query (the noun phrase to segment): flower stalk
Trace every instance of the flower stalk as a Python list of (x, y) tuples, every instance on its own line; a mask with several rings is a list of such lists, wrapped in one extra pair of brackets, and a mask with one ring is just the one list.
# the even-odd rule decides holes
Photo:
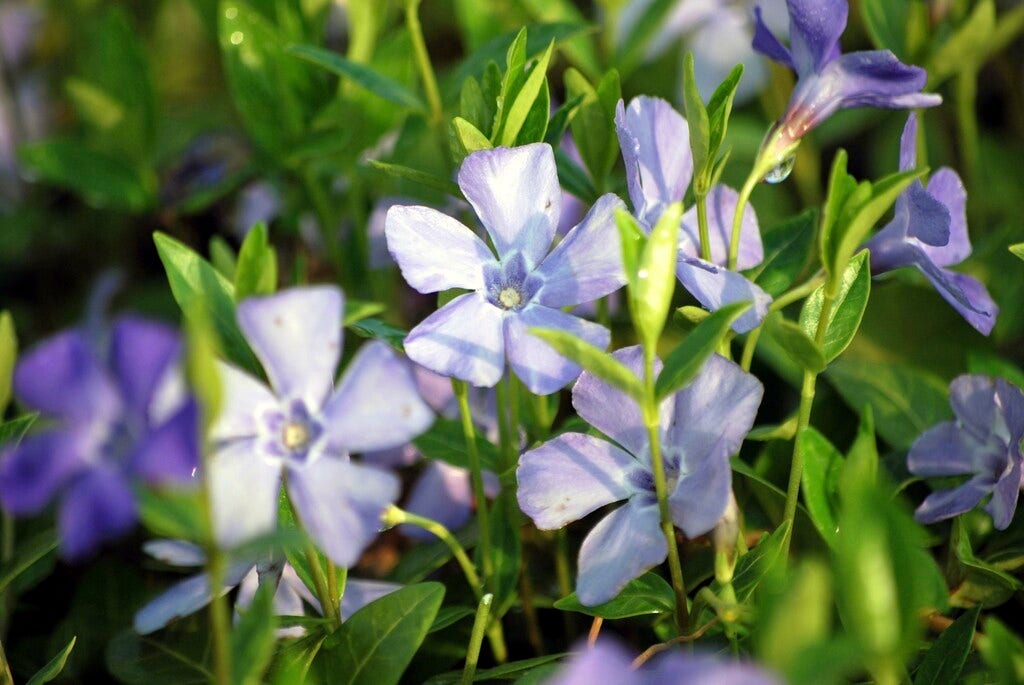
[(467, 650), (467, 655), (461, 681), (462, 685), (468, 685), (473, 682), (485, 631), (488, 623), (491, 605), (494, 598), (493, 594), (489, 593), (482, 596), (479, 602)]
[(468, 399), (468, 386), (465, 382), (452, 379), (452, 386), (458, 402), (460, 415), (469, 461), (471, 482), (476, 508), (480, 553), (484, 582), (488, 582), (493, 573), (493, 567), (489, 517), (481, 464), (476, 442), (476, 435)]
[(443, 106), (434, 72), (426, 46), (420, 21), (418, 15), (419, 0), (406, 0), (405, 7), (406, 26), (411, 40), (415, 59), (418, 68), (430, 109), (432, 123), (438, 127), (442, 125), (444, 119)]

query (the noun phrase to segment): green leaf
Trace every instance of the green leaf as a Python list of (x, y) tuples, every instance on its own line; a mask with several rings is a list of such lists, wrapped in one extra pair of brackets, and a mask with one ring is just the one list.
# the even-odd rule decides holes
[[(547, 81), (546, 74), (554, 47), (553, 40), (544, 53), (531, 69), (525, 81), (515, 94), (506, 94), (514, 97), (508, 109), (503, 112), (503, 119), (495, 130), (496, 142), (504, 146), (511, 146), (515, 144), (521, 130), (541, 91), (546, 88)], [(545, 124), (548, 116), (546, 110), (544, 116)]]
[(980, 641), (979, 650), (984, 661), (990, 668), (996, 682), (1000, 685), (1018, 685), (1024, 681), (1024, 642), (1012, 631), (1008, 629), (997, 619), (993, 617), (987, 617), (984, 623), (984, 640)]
[(209, 240), (208, 251), (210, 255), (210, 261), (217, 271), (229, 281), (234, 282), (236, 268), (237, 256), (233, 249), (223, 237), (219, 235), (215, 235)]
[(269, 242), (267, 228), (264, 222), (259, 222), (248, 232), (239, 252), (234, 281), (234, 296), (237, 303), (248, 297), (273, 294), (277, 287), (277, 259), (276, 252)]
[(776, 224), (763, 232), (763, 236), (765, 258), (761, 264), (745, 274), (772, 297), (777, 297), (787, 290), (804, 269), (812, 250), (818, 215), (817, 210), (811, 209), (780, 224)]
[(19, 159), (28, 173), (43, 181), (66, 189), (78, 195), (91, 206), (131, 212), (142, 212), (151, 206), (155, 199), (156, 181), (151, 172), (141, 170), (125, 161), (100, 150), (91, 148), (76, 140), (55, 138), (23, 145), (18, 150)]
[(995, 377), (1002, 377), (1020, 388), (1024, 388), (1024, 371), (1018, 365), (991, 352), (983, 350), (969, 350), (967, 354), (967, 367), (970, 374), (982, 374)]
[(475, 615), (475, 609), (465, 606), (447, 606), (440, 609), (427, 634), (439, 632), (467, 618)]
[(665, 360), (664, 366), (657, 379), (655, 392), (659, 401), (684, 388), (700, 371), (710, 357), (714, 354), (729, 331), (732, 324), (751, 306), (751, 302), (736, 302), (724, 306), (699, 323), (680, 344), (675, 347)]
[(83, 79), (71, 77), (65, 81), (64, 86), (69, 98), (82, 118), (91, 125), (102, 130), (108, 130), (113, 128), (125, 118), (125, 110), (121, 103), (100, 87)]
[(340, 629), (327, 640), (318, 658), (330, 652), (332, 682), (340, 685), (349, 684), (382, 685), (396, 684), (425, 637), (437, 614), (445, 593), (444, 586), (438, 583), (430, 582), (407, 586), (380, 598), (357, 611), (343, 623)]
[(477, 79), (471, 76), (465, 79), (461, 87), (459, 111), (462, 119), (466, 121), (476, 129), (482, 132), (483, 137), (489, 140), (489, 133), (493, 125), (496, 103), (487, 99)]
[(777, 673), (789, 675), (794, 663), (813, 645), (819, 644), (828, 637), (832, 615), (831, 572), (825, 563), (816, 559), (803, 560), (789, 579), (788, 587), (782, 595), (771, 595), (759, 608), (759, 615), (755, 634), (759, 660)]
[(461, 146), (460, 153), (462, 157), (478, 150), (488, 149), (492, 147), (490, 140), (474, 125), (461, 117), (456, 117), (451, 121), (451, 126), (456, 138)]
[(551, 110), (551, 101), (549, 83), (545, 80), (538, 96), (534, 101), (515, 141), (515, 147), (545, 141)]
[(981, 608), (977, 606), (962, 615), (950, 626), (941, 633), (925, 656), (914, 677), (914, 685), (941, 685), (958, 682), (962, 671), (971, 650), (975, 632), (975, 627)]
[(406, 166), (374, 160), (369, 160), (370, 167), (396, 179), (407, 180), (445, 193), (457, 198), (462, 198), (462, 193), (457, 184), (446, 178)]
[(938, 377), (903, 363), (876, 362), (863, 359), (841, 359), (833, 363), (824, 375), (837, 390), (851, 408), (857, 411), (867, 405), (871, 406), (879, 434), (895, 448), (907, 449), (922, 432), (951, 416), (947, 398), (946, 384)]
[(655, 0), (648, 5), (646, 10), (626, 37), (619, 45), (612, 58), (612, 62), (623, 75), (628, 75), (642, 63), (647, 52), (648, 46), (658, 32), (665, 24), (669, 13), (676, 5), (676, 0)]
[(158, 253), (166, 271), (173, 296), (181, 309), (186, 316), (194, 316), (193, 312), (202, 311), (212, 322), (230, 360), (258, 376), (261, 375), (261, 368), (238, 327), (235, 317), (234, 287), (202, 257), (184, 244), (160, 232), (154, 232), (154, 240)]
[(806, 371), (816, 374), (827, 368), (823, 351), (818, 346), (814, 339), (809, 336), (802, 327), (786, 319), (779, 313), (775, 313), (768, 318), (767, 327), (768, 332), (789, 356)]
[(345, 304), (345, 310), (343, 324), (346, 328), (359, 322), (382, 313), (386, 311), (386, 305), (381, 303), (350, 299), (346, 299)]
[[(710, 129), (710, 137), (709, 152), (711, 161), (718, 158), (721, 146), (725, 139), (728, 127), (728, 122), (731, 115), (734, 98), (745, 68), (741, 64), (734, 67), (723, 82), (717, 87), (710, 100), (707, 107)], [(716, 183), (718, 179), (712, 178), (709, 182)]]
[(587, 606), (580, 603), (575, 592), (553, 603), (555, 608), (565, 611), (570, 611), (611, 620), (615, 620), (644, 615), (670, 613), (675, 612), (675, 601), (673, 589), (662, 577), (652, 572), (646, 572), (640, 577), (630, 581), (613, 600), (594, 606)]
[(902, 60), (906, 60), (908, 56), (906, 46), (906, 35), (909, 17), (909, 9), (907, 0), (861, 0), (860, 7), (861, 16), (870, 37), (876, 48), (890, 50)]
[[(697, 87), (694, 71), (694, 60), (692, 52), (687, 51), (683, 61), (683, 98), (685, 110), (685, 117), (689, 127), (690, 146), (692, 153), (694, 178), (705, 180), (710, 171), (712, 161), (711, 136), (709, 115)], [(707, 192), (709, 188), (704, 186), (699, 189), (694, 185), (694, 192), (699, 195)]]
[[(868, 250), (864, 250), (847, 265), (842, 274), (838, 291), (834, 298), (825, 331), (822, 351), (826, 363), (833, 361), (849, 346), (856, 334), (866, 310), (870, 292), (871, 274)], [(825, 285), (815, 290), (806, 300), (800, 315), (800, 326), (811, 340), (816, 339), (825, 295)]]
[(790, 534), (790, 525), (789, 521), (784, 521), (775, 531), (762, 537), (758, 543), (738, 560), (733, 577), (733, 584), (738, 600), (743, 603), (751, 596), (765, 576), (771, 572), (774, 566), (780, 559), (783, 545), (786, 539)]
[(75, 645), (78, 637), (72, 637), (66, 646), (41, 669), (37, 672), (27, 681), (26, 685), (41, 685), (50, 682), (59, 676), (65, 665), (69, 656)]
[(1009, 251), (1020, 259), (1024, 260), (1024, 242), (1008, 246)]
[(372, 93), (398, 106), (409, 110), (423, 112), (428, 108), (419, 96), (400, 83), (363, 64), (348, 59), (330, 50), (307, 44), (290, 45), (286, 51), (290, 55), (303, 59), (343, 78), (347, 78)]
[(879, 459), (875, 437), (874, 420), (871, 405), (866, 405), (863, 410), (855, 439), (849, 450), (846, 461), (839, 478), (839, 494), (845, 499), (855, 496), (860, 490), (873, 488), (878, 481)]
[[(517, 504), (514, 488), (504, 488), (494, 501), (490, 511), (491, 552), (493, 568), (491, 587), (494, 593), (494, 605), (498, 611), (507, 606), (516, 595), (522, 558), (522, 515)], [(481, 554), (483, 550), (479, 545), (476, 549), (476, 562), (479, 569), (482, 565)]]
[(804, 470), (802, 476), (803, 499), (813, 523), (825, 541), (831, 546), (835, 543), (837, 528), (837, 519), (835, 493), (830, 485), (835, 482), (837, 472), (841, 471), (845, 461), (837, 449), (820, 433), (811, 426), (803, 430), (798, 437), (798, 448), (804, 460)]
[(555, 153), (556, 167), (560, 183), (564, 189), (586, 203), (591, 205), (598, 197), (598, 193), (585, 172), (560, 149), (556, 149)]
[(11, 397), (13, 373), (18, 353), (18, 342), (13, 319), (9, 311), (3, 310), (0, 314), (0, 417), (2, 417), (9, 404)]
[(624, 209), (616, 209), (615, 214), (616, 225), (618, 230), (623, 257), (623, 263), (629, 289), (634, 291), (637, 287), (637, 276), (639, 268), (640, 257), (643, 252), (647, 241), (647, 237), (635, 218)]
[[(510, 662), (491, 668), (476, 671), (472, 682), (508, 681), (519, 676), (524, 676), (534, 670), (568, 656), (562, 652), (533, 658)], [(454, 685), (461, 682), (463, 670), (459, 670), (437, 675), (426, 681), (423, 685)], [(519, 682), (518, 678), (515, 682)]]
[(678, 257), (678, 235), (682, 212), (682, 202), (675, 202), (666, 208), (651, 232), (640, 256), (635, 284), (630, 290), (631, 311), (638, 336), (646, 347), (653, 348), (662, 333), (671, 304), (676, 282), (675, 270)]
[(136, 493), (140, 519), (149, 531), (159, 537), (187, 540), (195, 542), (205, 540), (205, 526), (202, 515), (203, 508), (201, 494), (193, 490), (182, 490), (139, 488)]
[(559, 107), (551, 117), (545, 134), (544, 141), (551, 145), (553, 148), (558, 149), (567, 129), (568, 129), (580, 108), (584, 99), (584, 95), (578, 95), (570, 98)]
[(54, 553), (57, 548), (59, 539), (55, 530), (48, 529), (24, 541), (19, 541), (14, 557), (5, 563), (0, 573), (0, 592), (2, 592), (36, 564)]
[[(438, 417), (429, 430), (413, 440), (418, 450), (427, 458), (447, 463), (462, 469), (469, 469), (469, 458), (463, 429), (459, 421)], [(498, 472), (499, 454), (495, 445), (477, 432), (475, 436), (482, 469)]]
[(231, 632), (231, 648), (232, 682), (236, 685), (259, 685), (272, 657), (276, 641), (277, 617), (273, 603), (276, 587), (270, 583), (263, 583), (258, 588), (250, 605), (241, 613), (241, 617)]
[(0, 423), (0, 446), (7, 448), (15, 446), (23, 437), (27, 431), (38, 417), (39, 413), (31, 413), (17, 417), (5, 422)]
[(571, 360), (610, 385), (640, 402), (644, 392), (640, 379), (628, 368), (608, 353), (562, 330), (552, 329), (530, 328), (529, 333), (545, 341), (561, 355)]
[(570, 125), (580, 156), (594, 183), (602, 188), (619, 155), (618, 141), (614, 126), (615, 108), (621, 96), (621, 90), (618, 72), (611, 70), (606, 72), (595, 88), (579, 71), (569, 68), (564, 75), (567, 97), (571, 99), (581, 98), (581, 104)]
[(961, 566), (960, 573), (961, 579), (950, 594), (950, 605), (960, 607), (971, 607), (977, 605), (987, 608), (995, 607), (1005, 602), (1024, 586), (1015, 577), (976, 557), (972, 549), (969, 535), (963, 516), (955, 518), (951, 534), (950, 546)]
[(966, 70), (973, 71), (979, 69), (989, 55), (989, 47), (992, 42), (996, 26), (996, 8), (993, 0), (981, 0), (974, 8), (970, 16), (933, 54), (928, 64), (928, 87), (934, 88), (949, 77)]
[(170, 642), (164, 637), (159, 641), (149, 637), (137, 635), (131, 628), (117, 634), (107, 645), (105, 655), (106, 669), (120, 682), (129, 685), (206, 685), (213, 680), (213, 675), (202, 662), (207, 658), (208, 642), (196, 633), (185, 638), (188, 642)]
[(361, 337), (384, 341), (397, 350), (402, 351), (403, 347), (403, 342), (408, 332), (405, 330), (376, 318), (369, 317), (349, 325), (352, 331)]

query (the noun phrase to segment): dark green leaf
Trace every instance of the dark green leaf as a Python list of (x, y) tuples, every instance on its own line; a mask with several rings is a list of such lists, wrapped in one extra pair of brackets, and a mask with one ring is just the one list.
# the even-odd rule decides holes
[(438, 632), (464, 619), (475, 615), (476, 611), (472, 608), (464, 606), (448, 606), (440, 609), (433, 623), (430, 628), (429, 633), (433, 633)]
[(655, 390), (657, 398), (661, 400), (685, 387), (701, 370), (707, 361), (717, 350), (733, 324), (751, 306), (751, 302), (736, 302), (724, 306), (699, 323), (687, 336), (667, 357), (663, 368), (657, 379)]
[(26, 685), (41, 685), (50, 682), (59, 676), (64, 667), (77, 639), (73, 636), (66, 646), (41, 669), (37, 672), (27, 681)]
[(38, 417), (39, 413), (30, 413), (12, 419), (6, 422), (0, 423), (0, 446), (7, 448), (14, 446), (21, 440), (27, 431)]
[(614, 125), (615, 108), (621, 93), (618, 73), (613, 70), (606, 73), (595, 88), (579, 71), (569, 68), (563, 76), (566, 86), (567, 97), (571, 99), (581, 98), (581, 104), (570, 125), (580, 157), (588, 171), (591, 179), (599, 187), (603, 187), (606, 179), (619, 154), (617, 137)]
[(462, 194), (457, 184), (443, 177), (406, 166), (374, 160), (369, 160), (370, 167), (388, 176), (399, 179), (406, 180), (443, 192), (458, 198), (462, 198)]
[(578, 95), (570, 98), (559, 107), (551, 117), (546, 131), (544, 140), (554, 148), (558, 149), (567, 130), (579, 109), (584, 99), (584, 95)]
[[(734, 98), (745, 68), (741, 64), (734, 67), (723, 82), (717, 87), (710, 100), (707, 107), (710, 127), (710, 139), (709, 152), (712, 160), (719, 157), (719, 153), (726, 136), (729, 119), (731, 115)], [(717, 183), (717, 179), (709, 179), (711, 183)]]
[(746, 274), (767, 293), (776, 298), (787, 290), (804, 269), (812, 250), (818, 213), (812, 209), (773, 227), (763, 232), (765, 260)]
[(272, 584), (266, 583), (259, 586), (250, 605), (241, 613), (241, 617), (231, 632), (231, 648), (232, 682), (236, 685), (256, 685), (262, 681), (262, 677), (271, 660), (276, 640), (277, 618), (274, 608), (274, 596), (276, 589)]
[(559, 180), (565, 190), (589, 205), (598, 198), (598, 194), (586, 173), (561, 150), (556, 150), (555, 154), (556, 164)]
[(975, 627), (981, 608), (976, 606), (961, 616), (950, 626), (942, 632), (929, 650), (917, 671), (914, 680), (914, 685), (942, 685), (959, 682), (959, 678), (971, 650), (975, 632)]
[(403, 342), (408, 332), (393, 325), (376, 318), (370, 317), (358, 321), (348, 326), (361, 337), (385, 341), (400, 352), (403, 348)]
[(758, 543), (738, 560), (733, 577), (733, 584), (738, 600), (742, 602), (747, 600), (767, 574), (771, 572), (774, 565), (781, 559), (781, 553), (784, 542), (790, 533), (790, 525), (788, 521), (784, 521), (775, 531), (762, 537)]
[[(693, 158), (693, 169), (695, 178), (705, 179), (709, 175), (712, 159), (710, 122), (708, 113), (697, 87), (694, 71), (694, 60), (692, 52), (688, 52), (684, 55), (683, 66), (683, 98), (685, 110), (685, 117), (689, 127), (689, 140)], [(704, 187), (699, 191), (695, 184), (695, 192), (707, 192), (710, 187)]]
[[(517, 505), (514, 489), (505, 488), (494, 501), (490, 511), (491, 552), (493, 569), (491, 588), (494, 594), (495, 611), (500, 611), (515, 597), (522, 558), (522, 536), (521, 525), (523, 516)], [(483, 550), (477, 546), (477, 568), (483, 567), (479, 556)]]
[(820, 433), (811, 426), (803, 430), (798, 437), (800, 450), (804, 461), (804, 468), (802, 476), (803, 499), (812, 521), (824, 540), (830, 545), (834, 544), (837, 530), (837, 521), (835, 493), (830, 487), (835, 478), (833, 474), (842, 469), (845, 461), (839, 451)]
[(785, 352), (804, 370), (816, 374), (821, 372), (826, 366), (824, 354), (815, 341), (799, 325), (787, 320), (779, 313), (774, 313), (768, 320), (767, 330)]
[(969, 350), (967, 356), (967, 367), (969, 372), (973, 374), (982, 374), (990, 376), (1004, 378), (1020, 388), (1024, 388), (1024, 371), (1016, 364), (991, 352), (983, 350)]
[[(856, 334), (866, 309), (870, 292), (871, 276), (869, 254), (865, 249), (847, 265), (842, 274), (838, 291), (834, 297), (825, 331), (822, 351), (826, 362), (831, 362), (836, 358), (849, 346)], [(825, 293), (827, 285), (817, 288), (807, 299), (800, 313), (800, 325), (805, 333), (813, 340), (817, 339)]]
[(251, 227), (240, 249), (234, 279), (234, 296), (238, 302), (248, 297), (273, 294), (277, 287), (277, 260), (276, 251), (269, 243), (267, 227), (262, 221)]
[(624, 76), (629, 74), (641, 64), (647, 52), (649, 44), (660, 29), (664, 26), (669, 13), (676, 5), (676, 0), (654, 0), (647, 8), (625, 39), (621, 43), (613, 55), (612, 62)]
[[(527, 674), (537, 668), (551, 663), (567, 655), (559, 653), (517, 661), (509, 662), (489, 669), (477, 670), (474, 675), (473, 682), (486, 682), (498, 680), (505, 681), (510, 681), (514, 678)], [(424, 685), (454, 685), (461, 682), (462, 670), (437, 675), (426, 681)]]
[[(460, 421), (438, 418), (427, 432), (414, 439), (414, 444), (425, 457), (450, 464), (459, 468), (469, 469), (469, 459), (463, 430)], [(485, 470), (497, 471), (499, 455), (496, 446), (478, 433), (475, 437), (481, 465)]]
[(50, 139), (23, 145), (18, 150), (19, 158), (26, 171), (40, 180), (70, 190), (92, 206), (132, 212), (140, 212), (150, 207), (155, 199), (156, 181), (151, 172), (133, 166), (127, 162), (102, 151), (90, 148), (77, 140), (67, 139)]
[(168, 644), (166, 638), (159, 640), (137, 634), (129, 629), (116, 635), (106, 647), (105, 659), (108, 670), (118, 681), (127, 685), (206, 685), (213, 681), (213, 675), (204, 664), (206, 641), (197, 635), (191, 636), (182, 645), (176, 642)]
[(587, 606), (580, 603), (575, 593), (556, 601), (555, 608), (613, 620), (643, 615), (669, 613), (675, 612), (675, 597), (671, 586), (660, 576), (652, 572), (648, 572), (626, 584), (615, 600), (594, 606)]
[(416, 111), (426, 111), (426, 105), (419, 96), (401, 84), (365, 65), (350, 60), (335, 52), (312, 45), (292, 45), (287, 48), (287, 53), (310, 62), (343, 78), (347, 78), (378, 96), (404, 108)]
[(480, 85), (476, 78), (469, 77), (463, 82), (460, 94), (460, 110), (461, 117), (475, 128), (480, 131), (485, 139), (489, 139), (495, 113), (495, 103), (486, 98)]
[(615, 388), (622, 391), (639, 402), (643, 394), (643, 386), (637, 376), (628, 368), (609, 354), (598, 348), (564, 331), (552, 329), (529, 328), (528, 332), (550, 344), (557, 352), (578, 364), (583, 368)]
[(156, 536), (198, 542), (204, 539), (205, 527), (202, 516), (202, 498), (197, 490), (180, 490), (139, 488), (136, 494), (141, 522)]
[(5, 563), (0, 574), (0, 593), (35, 565), (54, 553), (57, 548), (59, 539), (55, 530), (50, 529), (37, 534), (33, 537), (21, 542), (17, 547), (14, 557)]
[(1024, 642), (995, 617), (988, 617), (983, 624), (984, 640), (980, 641), (979, 650), (984, 661), (990, 668), (998, 685), (1018, 685), (1024, 681)]
[(977, 605), (987, 608), (997, 606), (1007, 601), (1014, 593), (1022, 588), (1022, 583), (1013, 576), (976, 557), (972, 549), (968, 531), (962, 516), (954, 520), (950, 543), (956, 558), (961, 564), (960, 576), (961, 580), (950, 595), (950, 605), (961, 607), (971, 607)]

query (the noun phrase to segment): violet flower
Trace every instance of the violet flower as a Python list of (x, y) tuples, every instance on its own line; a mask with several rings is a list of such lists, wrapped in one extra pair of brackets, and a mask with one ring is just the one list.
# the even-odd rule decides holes
[(132, 488), (138, 482), (156, 486), (188, 484), (199, 462), (198, 415), (194, 399), (184, 394), (178, 364), (182, 347), (177, 332), (161, 324), (126, 315), (115, 322), (108, 340), (93, 339), (85, 329), (68, 329), (36, 345), (21, 358), (14, 372), (14, 390), (24, 405), (51, 420), (42, 432), (29, 436), (0, 456), (0, 503), (11, 514), (35, 514), (55, 498), (59, 498), (58, 517), (62, 553), (68, 558), (80, 558), (94, 551), (101, 543), (127, 533), (137, 522), (137, 508)]
[(560, 329), (601, 348), (607, 347), (611, 334), (605, 328), (561, 310), (611, 293), (626, 282), (613, 212), (623, 204), (613, 193), (600, 197), (583, 220), (548, 254), (559, 221), (561, 193), (551, 146), (541, 143), (519, 147), (482, 150), (465, 157), (457, 180), (496, 248), (497, 257), (473, 231), (452, 218), (428, 207), (394, 207), (388, 212), (386, 230), (389, 250), (411, 286), (424, 294), (458, 288), (470, 290), (454, 299), (411, 330), (404, 343), (409, 358), (440, 374), (458, 378), (477, 386), (492, 387), (502, 378), (507, 361), (526, 387), (535, 394), (552, 394), (578, 375), (581, 367), (555, 352), (548, 344), (528, 333), (530, 327)]
[[(581, 433), (565, 433), (522, 455), (517, 472), (519, 506), (541, 530), (556, 530), (606, 505), (625, 500), (625, 504), (604, 517), (585, 538), (579, 553), (576, 594), (583, 605), (593, 606), (613, 599), (627, 582), (666, 559), (667, 545), (661, 529), (647, 434), (639, 406), (625, 394), (584, 371), (572, 391), (573, 404), (579, 416), (619, 444)], [(689, 538), (710, 532), (726, 510), (731, 496), (730, 456), (737, 451), (753, 423), (764, 390), (760, 382), (737, 365), (717, 355), (712, 356), (692, 383), (662, 403), (660, 433), (672, 520)], [(644, 356), (639, 345), (616, 351), (613, 356), (642, 378)]]
[(935, 106), (941, 103), (940, 95), (920, 93), (928, 80), (924, 69), (902, 64), (890, 50), (860, 51), (843, 55), (840, 51), (839, 39), (846, 26), (849, 8), (847, 0), (787, 0), (790, 19), (790, 49), (784, 47), (762, 20), (760, 7), (755, 8), (755, 29), (753, 48), (797, 72), (798, 81), (785, 112), (777, 124), (765, 150), (771, 158), (781, 161), (789, 156), (804, 135), (840, 109), (862, 107), (909, 109)]
[[(658, 98), (640, 96), (633, 99), (626, 108), (620, 100), (616, 114), (616, 126), (626, 170), (628, 190), (638, 222), (649, 232), (669, 205), (682, 199), (692, 177), (693, 166), (687, 121), (667, 102)], [(723, 185), (715, 185), (707, 197), (711, 262), (701, 259), (696, 207), (691, 207), (684, 216), (681, 226), (676, 274), (683, 286), (706, 308), (713, 311), (727, 304), (740, 301), (753, 301), (753, 306), (732, 325), (736, 332), (743, 333), (755, 328), (766, 316), (772, 297), (740, 274), (726, 269), (731, 228), (738, 201), (737, 191)], [(748, 205), (744, 210), (737, 266), (740, 270), (752, 268), (764, 259), (757, 218), (753, 208)]]
[[(907, 266), (916, 266), (931, 282), (942, 297), (976, 329), (985, 335), (990, 333), (995, 324), (998, 308), (983, 285), (972, 277), (942, 268), (960, 263), (971, 254), (971, 246), (967, 231), (965, 188), (956, 172), (946, 166), (933, 173), (926, 188), (920, 181), (916, 181), (896, 199), (894, 219), (867, 243), (870, 254), (872, 272), (876, 275)], [(916, 137), (918, 122), (913, 112), (909, 117), (901, 138), (900, 157), (900, 171), (907, 171), (916, 168)]]
[(1024, 392), (1003, 379), (977, 375), (963, 375), (954, 379), (950, 386), (950, 402), (957, 420), (941, 423), (925, 431), (912, 445), (908, 454), (908, 468), (915, 475), (927, 477), (970, 476), (969, 480), (955, 488), (934, 493), (928, 496), (916, 511), (916, 520), (928, 524), (956, 516), (972, 509), (990, 493), (991, 498), (984, 508), (992, 517), (995, 527), (1001, 530), (1008, 527), (1013, 517), (1022, 480), (1023, 455), (1020, 442), (1024, 436)]
[(633, 659), (628, 651), (616, 641), (602, 638), (594, 645), (574, 654), (567, 664), (551, 678), (544, 681), (546, 685), (590, 685), (594, 683), (614, 683), (618, 685), (659, 685), (663, 683), (672, 683), (678, 685), (780, 685), (780, 680), (755, 665), (741, 662), (721, 660), (709, 655), (674, 652), (659, 656), (638, 669), (632, 667)]
[(271, 296), (247, 299), (237, 306), (238, 324), (267, 372), (270, 388), (231, 365), (222, 364), (223, 408), (210, 433), (216, 451), (211, 461), (209, 477), (214, 522), (220, 543), (229, 547), (275, 528), (282, 475), (297, 518), (328, 558), (341, 566), (350, 567), (381, 528), (380, 514), (399, 497), (399, 481), (391, 472), (352, 462), (349, 454), (401, 445), (428, 428), (434, 416), (419, 397), (408, 365), (383, 342), (372, 342), (361, 347), (335, 390), (334, 377), (341, 350), (343, 295), (336, 287), (322, 286), (290, 289)]

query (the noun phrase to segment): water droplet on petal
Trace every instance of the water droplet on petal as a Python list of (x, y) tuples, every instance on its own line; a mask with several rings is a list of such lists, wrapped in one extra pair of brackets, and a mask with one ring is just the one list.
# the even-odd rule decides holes
[(764, 181), (771, 184), (777, 184), (786, 180), (790, 175), (795, 163), (795, 154), (787, 156), (783, 159), (764, 176)]

